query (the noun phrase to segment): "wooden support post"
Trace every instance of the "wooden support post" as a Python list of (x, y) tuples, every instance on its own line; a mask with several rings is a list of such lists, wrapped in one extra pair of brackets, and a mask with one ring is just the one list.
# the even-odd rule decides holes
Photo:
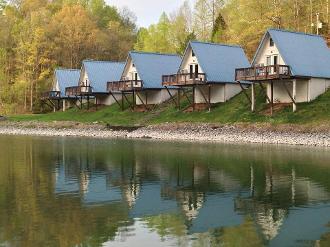
[(95, 97), (95, 105), (96, 111), (98, 108), (98, 100), (96, 96)]
[(89, 110), (89, 94), (87, 97), (87, 110)]
[(66, 101), (64, 98), (62, 101), (62, 111), (65, 112), (66, 110)]
[(181, 88), (179, 88), (178, 91), (178, 108), (180, 111), (181, 107), (181, 98), (180, 100), (181, 96)]
[(174, 98), (172, 94), (168, 88), (169, 87), (165, 87), (165, 88), (167, 91), (170, 97), (171, 101), (174, 101), (172, 102), (176, 105), (174, 106), (177, 106), (177, 103)]
[(133, 90), (133, 111), (135, 111), (136, 105), (136, 93), (134, 88)]
[(193, 111), (195, 111), (195, 86), (193, 86), (193, 104), (192, 102), (193, 106)]
[(296, 79), (294, 79), (293, 82), (293, 96), (292, 94), (293, 102), (293, 112), (296, 112), (297, 111), (296, 96)]
[(124, 110), (124, 94), (122, 91), (121, 104), (121, 108), (123, 112)]
[(249, 96), (245, 91), (245, 89), (242, 85), (240, 81), (237, 81), (237, 82), (239, 85), (242, 91), (250, 103), (252, 104), (251, 100)]
[(83, 103), (82, 96), (80, 96), (80, 109), (83, 109)]
[(271, 81), (271, 98), (270, 96), (271, 100), (271, 103), (270, 101), (271, 107), (271, 116), (273, 116), (273, 112), (274, 100), (274, 88), (273, 81)]
[(208, 87), (209, 91), (208, 89), (208, 94), (209, 108), (209, 113), (211, 110), (211, 86), (209, 83)]
[(251, 85), (251, 111), (254, 112), (255, 112), (255, 85), (253, 82)]

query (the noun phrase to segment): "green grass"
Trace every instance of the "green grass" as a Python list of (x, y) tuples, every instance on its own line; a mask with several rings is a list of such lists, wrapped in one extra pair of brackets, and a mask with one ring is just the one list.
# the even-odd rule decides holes
[[(107, 107), (103, 107), (96, 111), (95, 109), (90, 111), (73, 108), (65, 112), (60, 112), (43, 114), (15, 115), (9, 117), (10, 120), (17, 121), (74, 121), (86, 123), (98, 122), (107, 124), (129, 126), (138, 125), (157, 124), (171, 122), (182, 122), (215, 123), (223, 124), (230, 123), (260, 123), (283, 124), (330, 124), (330, 90), (311, 103), (298, 104), (298, 112), (292, 113), (292, 107), (288, 106), (282, 109), (276, 111), (272, 117), (264, 113), (266, 109), (265, 99), (257, 88), (257, 110), (255, 114), (250, 111), (250, 105), (247, 99), (243, 93), (238, 95), (229, 101), (218, 105), (213, 108), (211, 112), (206, 111), (196, 112), (184, 112), (175, 108), (173, 104), (169, 103), (158, 106), (154, 109), (148, 112), (134, 112), (130, 110), (121, 111), (120, 107), (116, 104)], [(183, 101), (182, 104), (187, 105), (188, 101)]]

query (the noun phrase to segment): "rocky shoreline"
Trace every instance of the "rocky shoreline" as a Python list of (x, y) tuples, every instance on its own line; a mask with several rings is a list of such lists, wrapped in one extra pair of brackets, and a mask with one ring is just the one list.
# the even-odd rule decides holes
[(30, 122), (4, 122), (0, 124), (0, 135), (19, 135), (73, 137), (104, 138), (107, 139), (115, 138), (138, 139), (147, 139), (175, 141), (207, 142), (230, 143), (247, 143), (270, 144), (298, 145), (311, 146), (330, 147), (330, 131), (327, 125), (317, 128), (291, 126), (289, 125), (275, 127), (270, 125), (226, 125), (204, 124), (166, 124), (143, 127), (144, 126), (131, 127), (109, 126), (98, 124), (85, 124), (69, 122), (54, 122), (50, 123)]

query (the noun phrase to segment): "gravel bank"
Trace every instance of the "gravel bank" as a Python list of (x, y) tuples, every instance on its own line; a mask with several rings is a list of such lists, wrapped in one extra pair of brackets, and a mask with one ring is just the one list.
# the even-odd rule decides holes
[(294, 145), (317, 146), (330, 147), (330, 130), (327, 128), (322, 128), (310, 130), (309, 128), (298, 128), (295, 126), (289, 126), (275, 127), (264, 125), (224, 125), (220, 126), (209, 124), (167, 124), (129, 129), (125, 128), (109, 128), (103, 125), (95, 124), (90, 125), (64, 122), (42, 123), (25, 122), (23, 123), (5, 122), (0, 124), (0, 134), (5, 135), (22, 135), (72, 137), (118, 138), (143, 139), (170, 140), (208, 142), (237, 143), (248, 143), (277, 144)]

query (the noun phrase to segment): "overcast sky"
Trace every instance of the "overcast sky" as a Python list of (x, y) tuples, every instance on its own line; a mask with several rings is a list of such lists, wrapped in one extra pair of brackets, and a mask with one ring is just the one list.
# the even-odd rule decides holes
[[(137, 22), (140, 27), (148, 27), (149, 25), (157, 22), (160, 16), (163, 11), (169, 13), (178, 8), (185, 0), (106, 0), (107, 4), (114, 5), (120, 8), (126, 6), (136, 14), (137, 18)], [(188, 0), (193, 4), (194, 0)]]

